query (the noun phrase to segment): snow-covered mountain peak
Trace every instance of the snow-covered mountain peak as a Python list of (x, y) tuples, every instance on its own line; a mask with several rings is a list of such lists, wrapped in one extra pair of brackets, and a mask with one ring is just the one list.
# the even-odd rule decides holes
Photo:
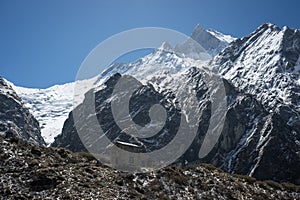
[(158, 49), (158, 50), (169, 51), (173, 51), (173, 47), (166, 41), (162, 43), (162, 44)]
[(208, 32), (220, 40), (220, 41), (228, 43), (228, 44), (234, 41), (235, 40), (237, 39), (235, 38), (230, 35), (226, 35), (222, 33), (212, 29), (208, 29), (207, 32)]
[(207, 50), (212, 47), (217, 46), (220, 42), (217, 38), (210, 33), (204, 29), (198, 24), (195, 28), (193, 32), (192, 33), (191, 38), (197, 42), (201, 45)]
[(212, 57), (216, 55), (224, 49), (230, 42), (234, 40), (235, 39), (230, 36), (221, 34), (220, 32), (210, 30), (210, 31), (204, 29), (198, 24), (195, 28), (190, 38), (186, 40), (183, 44), (178, 44), (175, 48), (176, 52), (179, 52), (183, 54), (187, 57), (189, 57), (195, 59), (203, 59), (203, 55), (199, 57), (199, 53), (203, 53), (203, 52), (211, 56)]
[(262, 25), (255, 31), (248, 36), (234, 41), (217, 56), (212, 61), (215, 67), (219, 68), (219, 71), (226, 79), (231, 81), (236, 87), (245, 92), (255, 96), (266, 108), (269, 112), (286, 113), (283, 119), (288, 124), (295, 128), (299, 127), (292, 125), (300, 123), (299, 113), (300, 111), (299, 92), (300, 94), (299, 81), (300, 34), (299, 30), (287, 28), (280, 29), (278, 26), (269, 23)]
[(257, 32), (259, 30), (268, 29), (280, 31), (281, 30), (280, 27), (275, 24), (268, 22), (266, 23), (264, 23), (257, 28)]
[(192, 37), (196, 35), (200, 34), (206, 30), (199, 24), (197, 24), (194, 29), (192, 33)]
[[(258, 70), (262, 73), (270, 75), (270, 73), (298, 73), (297, 69), (300, 52), (300, 31), (296, 29), (291, 29), (287, 27), (281, 29), (273, 24), (267, 23), (262, 25), (248, 36), (236, 40), (217, 56), (214, 59), (219, 67), (221, 74), (225, 74), (229, 78), (238, 71), (247, 69), (244, 68), (249, 68), (249, 70)], [(245, 66), (238, 69), (231, 67), (233, 63), (239, 63)]]

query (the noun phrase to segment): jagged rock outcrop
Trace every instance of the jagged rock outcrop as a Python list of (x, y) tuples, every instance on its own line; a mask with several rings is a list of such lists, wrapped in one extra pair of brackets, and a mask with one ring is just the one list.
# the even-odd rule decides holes
[(15, 92), (12, 88), (4, 79), (0, 77), (0, 134), (8, 137), (12, 136), (16, 136), (22, 139), (38, 145), (46, 145), (41, 135), (38, 121), (36, 120), (25, 106), (21, 99)]

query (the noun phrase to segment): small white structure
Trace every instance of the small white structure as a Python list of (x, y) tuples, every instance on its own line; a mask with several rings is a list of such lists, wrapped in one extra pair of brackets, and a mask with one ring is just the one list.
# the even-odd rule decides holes
[(123, 170), (124, 171), (141, 171), (144, 166), (148, 166), (151, 162), (151, 159), (145, 154), (140, 152), (140, 145), (130, 143), (121, 141), (116, 141), (114, 147), (112, 147), (111, 156), (111, 163), (112, 167)]

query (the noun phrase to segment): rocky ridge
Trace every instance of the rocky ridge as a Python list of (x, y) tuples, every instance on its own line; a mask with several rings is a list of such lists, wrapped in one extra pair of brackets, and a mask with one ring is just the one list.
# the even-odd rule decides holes
[(4, 79), (0, 77), (0, 135), (12, 136), (16, 136), (37, 145), (45, 145), (44, 139), (42, 138), (38, 121), (34, 117), (25, 106), (23, 102), (10, 85)]

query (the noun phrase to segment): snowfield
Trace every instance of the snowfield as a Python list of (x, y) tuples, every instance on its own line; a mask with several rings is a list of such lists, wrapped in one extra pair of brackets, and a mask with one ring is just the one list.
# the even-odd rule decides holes
[(54, 140), (57, 135), (61, 133), (64, 122), (67, 118), (69, 114), (73, 109), (79, 102), (73, 102), (74, 96), (74, 87), (84, 86), (76, 89), (81, 93), (76, 95), (80, 95), (80, 98), (77, 97), (76, 99), (83, 99), (84, 94), (89, 88), (85, 86), (95, 83), (95, 78), (86, 80), (68, 83), (60, 85), (56, 85), (49, 88), (44, 89), (24, 88), (26, 87), (15, 86), (13, 83), (9, 82), (17, 93), (22, 99), (24, 101), (25, 105), (39, 122), (40, 124), (42, 136), (47, 144), (50, 145)]

